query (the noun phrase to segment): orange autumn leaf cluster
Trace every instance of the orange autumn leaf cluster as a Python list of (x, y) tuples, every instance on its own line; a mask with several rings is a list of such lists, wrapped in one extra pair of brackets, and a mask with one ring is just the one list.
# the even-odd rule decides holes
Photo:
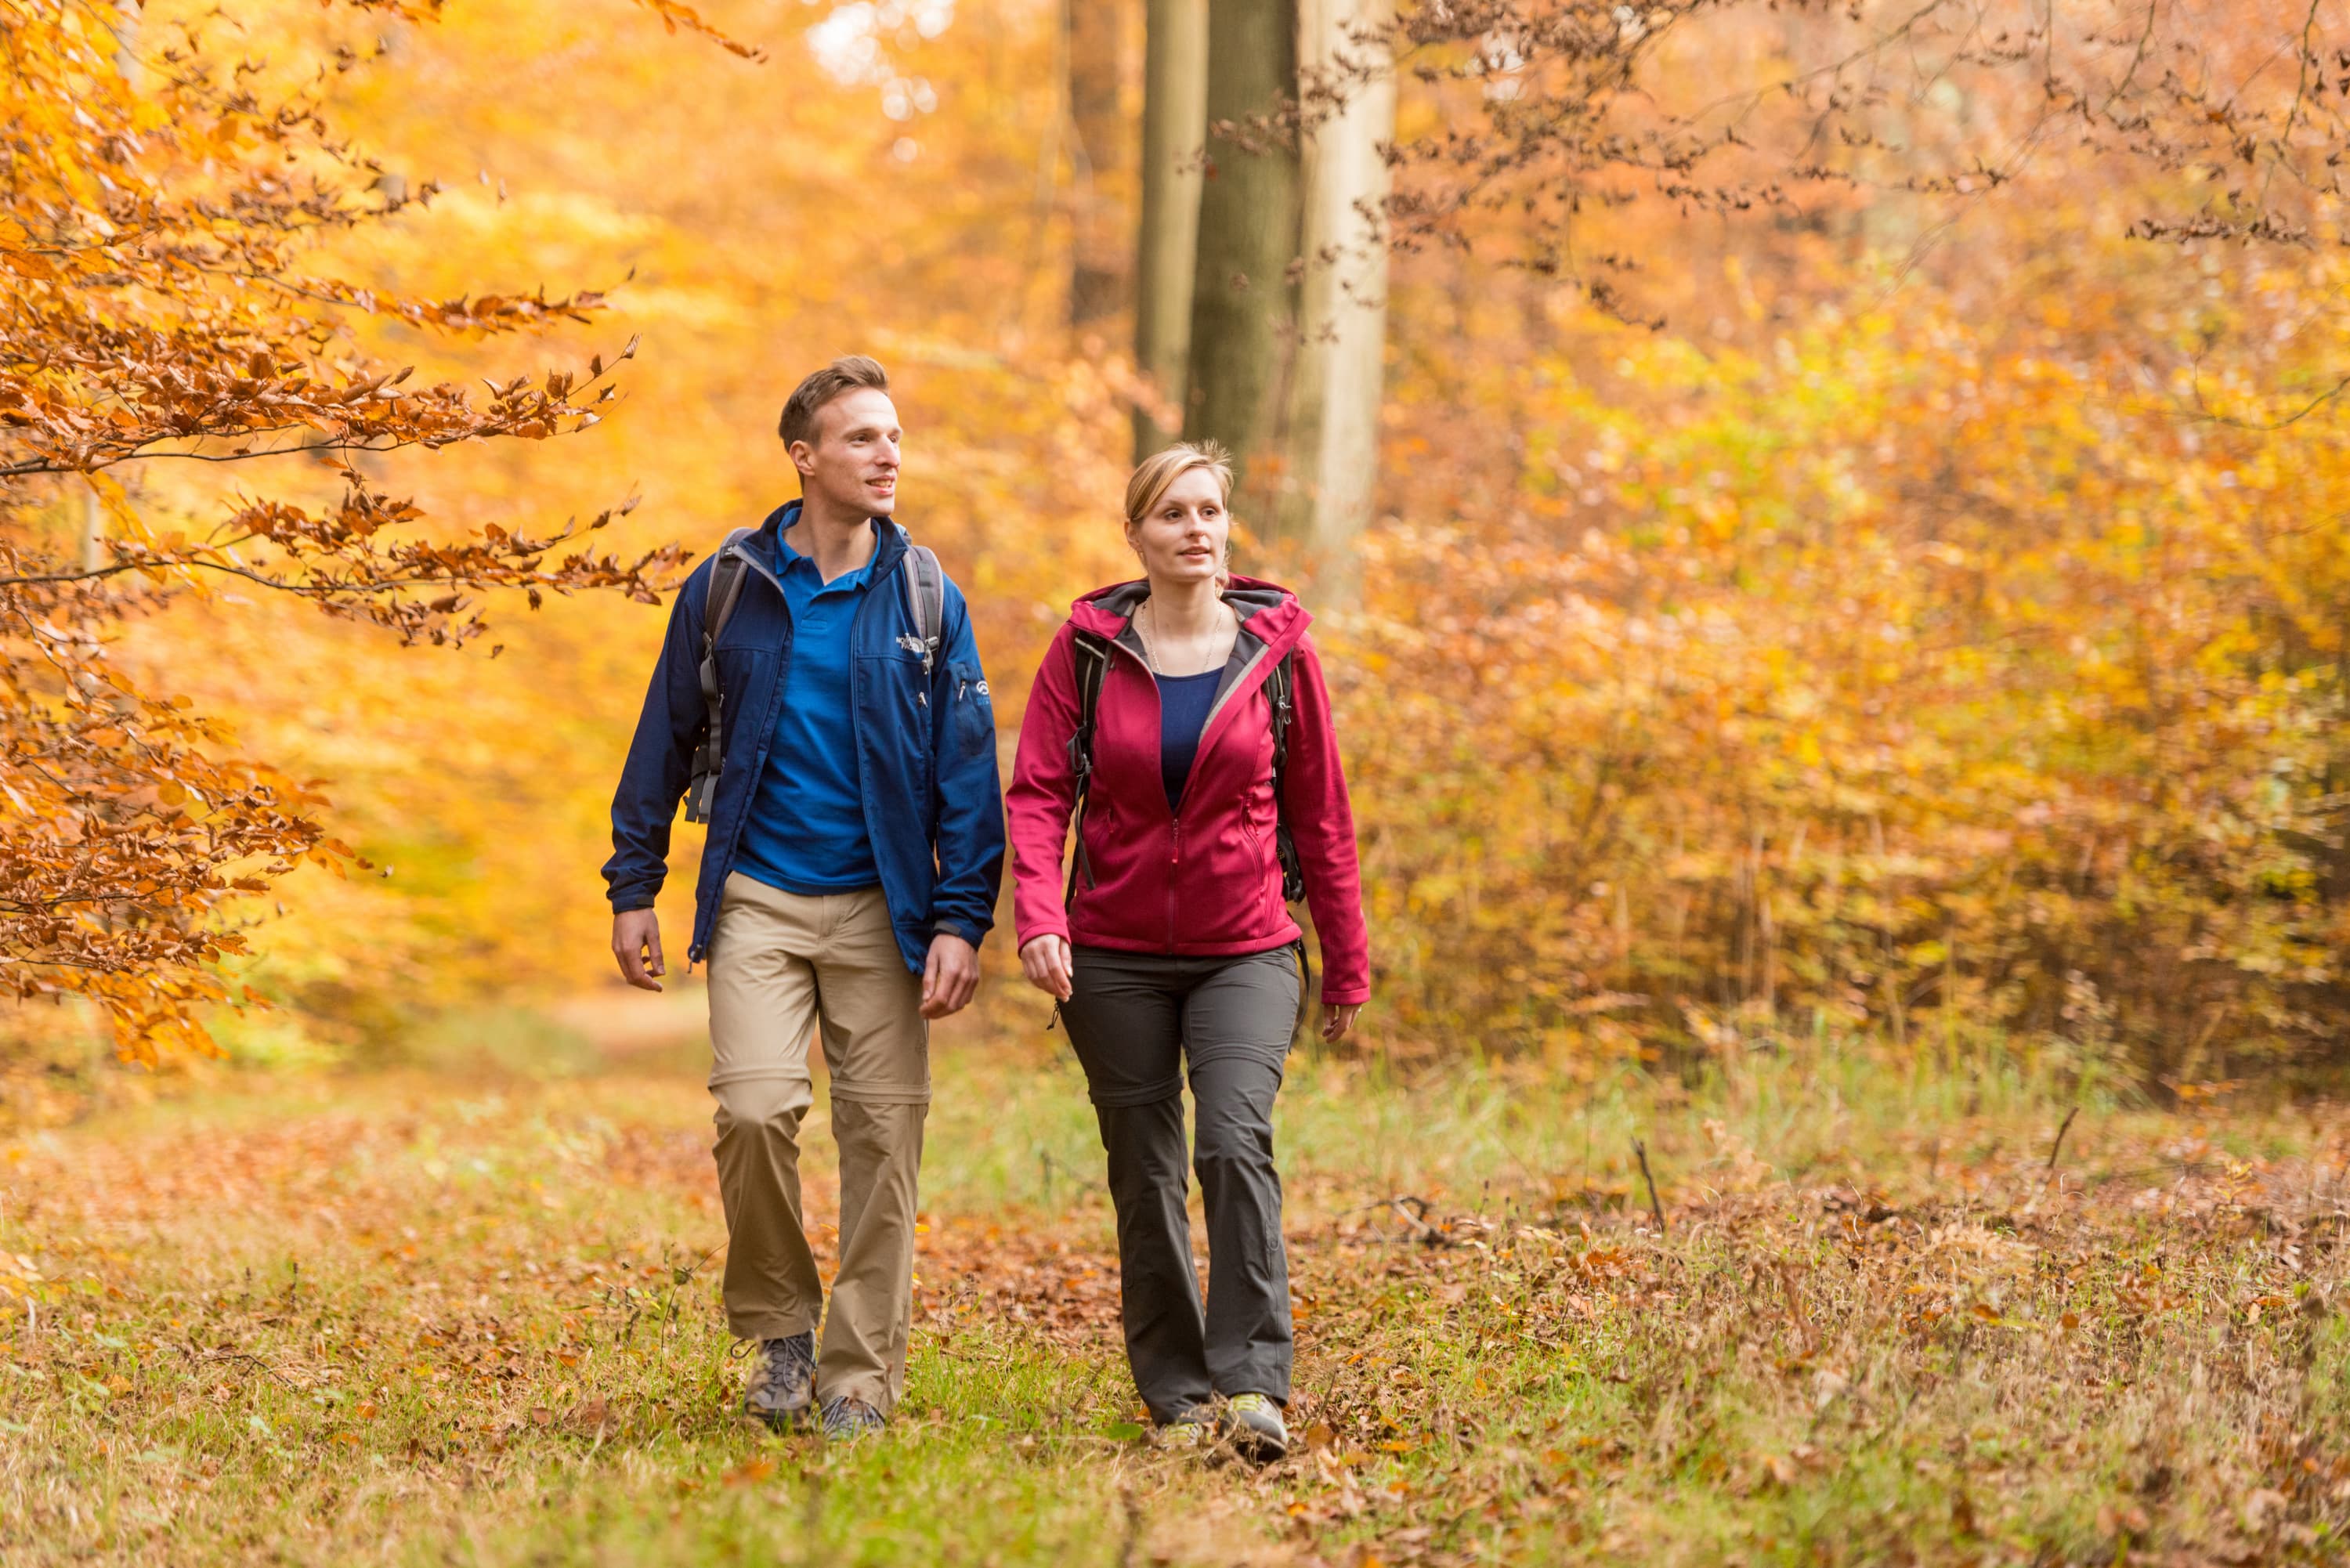
[[(1503, 505), (1482, 503), (1440, 452), (1406, 461), (1418, 516), (1368, 542), (1352, 716), (1374, 925), (1394, 942), (1390, 1000), (1417, 1035), (1474, 1034), (1490, 1049), (1600, 1046), (1711, 1057), (1774, 1028), (1869, 1029), (1928, 1050), (2002, 1033), (2064, 1053), (2084, 1072), (2174, 1083), (2332, 1057), (2350, 1023), (2350, 847), (2345, 847), (2345, 620), (2350, 592), (2350, 429), (2315, 419), (2274, 431), (2180, 419), (2189, 384), (2146, 386), (2134, 355), (2055, 327), (1977, 321), (1916, 298), (1859, 317), (1812, 311), (1762, 358), (1601, 327), (1590, 344), (1614, 361), (1604, 387), (1569, 354), (1537, 355), (1534, 429)], [(2350, 350), (2338, 328), (2296, 353)]]
[[(231, 737), (177, 698), (144, 691), (109, 659), (109, 643), (123, 622), (219, 582), (261, 589), (391, 630), (403, 642), (459, 643), (481, 630), (480, 595), (609, 589), (649, 603), (683, 556), (672, 547), (619, 557), (589, 544), (615, 512), (549, 528), (484, 527), (436, 538), (414, 504), (384, 493), (353, 466), (359, 454), (579, 431), (615, 394), (605, 365), (489, 382), (485, 393), (373, 361), (354, 341), (349, 318), (371, 315), (460, 339), (592, 319), (594, 294), (400, 298), (309, 267), (317, 242), (375, 223), (406, 202), (326, 125), (318, 83), (277, 91), (243, 47), (210, 47), (203, 27), (231, 28), (218, 14), (177, 25), (36, 0), (0, 12), (0, 987), (22, 999), (80, 994), (102, 1009), (124, 1054), (151, 1058), (161, 1044), (205, 1042), (197, 1011), (231, 994), (217, 961), (244, 949), (226, 909), (308, 859), (338, 867), (356, 857), (319, 824), (319, 795), (262, 761), (235, 756)], [(345, 490), (339, 505), (241, 495), (208, 528), (152, 523), (119, 475), (143, 462), (246, 463), (295, 456), (335, 468)]]
[[(2063, 8), (2014, 0), (1784, 6), (1688, 0), (1626, 6), (1610, 0), (1420, 0), (1371, 32), (1419, 89), (1419, 109), (1388, 152), (1398, 181), (1380, 214), (1390, 241), (1406, 249), (1476, 246), (1506, 264), (1571, 281), (1603, 310), (1651, 327), (1660, 257), (1608, 215), (1634, 205), (1727, 223), (1808, 224), (1920, 201), (1946, 223), (1991, 192), (2044, 192), (2052, 161), (2095, 174), (2130, 237), (2170, 244), (2209, 240), (2306, 250), (2341, 243), (2345, 180), (2340, 149), (2350, 133), (2350, 36), (2293, 0), (2099, 0)], [(1385, 67), (1378, 53), (1355, 50), (1309, 78), (1284, 125), (1315, 120)]]
[(1402, 1033), (1426, 1042), (1701, 1063), (1798, 1031), (1872, 1032), (1916, 1050), (2009, 1040), (2083, 1074), (2167, 1092), (2225, 1072), (2329, 1064), (2349, 1035), (2350, 718), (2350, 438), (2340, 406), (2350, 355), (2343, 297), (2350, 38), (2297, 5), (1843, 7), (1790, 21), (1726, 7), (1500, 0), (1407, 8), (1395, 34), (1421, 91), (1405, 106), (1390, 229), (1416, 258), (1399, 270), (1389, 525), (1366, 541), (1354, 717), (1370, 892)]

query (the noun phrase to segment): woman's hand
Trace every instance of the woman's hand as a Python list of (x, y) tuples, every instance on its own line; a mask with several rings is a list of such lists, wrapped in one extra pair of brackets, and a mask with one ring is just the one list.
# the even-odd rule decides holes
[(1323, 1009), (1321, 1037), (1325, 1042), (1334, 1043), (1343, 1039), (1350, 1033), (1358, 1017), (1361, 1008), (1360, 1004), (1326, 1004)]
[(1073, 960), (1070, 944), (1065, 938), (1055, 935), (1043, 935), (1031, 940), (1020, 949), (1019, 955), (1027, 981), (1062, 1002), (1070, 999), (1073, 989)]

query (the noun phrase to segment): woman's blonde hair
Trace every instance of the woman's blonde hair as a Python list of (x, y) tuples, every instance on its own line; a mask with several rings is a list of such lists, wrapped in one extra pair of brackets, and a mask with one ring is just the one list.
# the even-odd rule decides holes
[(1184, 474), (1196, 469), (1205, 469), (1218, 480), (1223, 504), (1228, 509), (1234, 478), (1228, 451), (1213, 441), (1178, 442), (1147, 458), (1135, 469), (1127, 487), (1125, 498), (1126, 522), (1130, 528), (1150, 515), (1171, 485)]

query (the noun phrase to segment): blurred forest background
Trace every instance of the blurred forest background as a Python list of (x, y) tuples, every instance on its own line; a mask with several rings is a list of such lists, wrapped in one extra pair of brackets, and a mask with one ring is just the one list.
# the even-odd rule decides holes
[[(1182, 429), (1242, 451), (1245, 566), (1301, 586), (1337, 673), (1379, 967), (1367, 1051), (1684, 1066), (1793, 1034), (1948, 1058), (2008, 1049), (2154, 1096), (2337, 1066), (2350, 1012), (2344, 662), (2350, 628), (2350, 331), (2339, 169), (2350, 26), (2337, 9), (2254, 1), (1794, 5), (1479, 0), (1385, 11), (1365, 0), (883, 0), (298, 5), (7, 1), (0, 229), (0, 987), (15, 1106), (94, 1054), (368, 1061), (441, 1020), (607, 994), (606, 802), (683, 563), (795, 493), (772, 423), (794, 381), (836, 353), (871, 351), (890, 368), (909, 431), (903, 518), (970, 591), (1008, 744), (1036, 658), (1071, 596), (1121, 574), (1118, 494), (1135, 446)], [(682, 829), (666, 915), (683, 919), (700, 835)], [(988, 1009), (1024, 1003), (997, 940)]]
[[(2349, 315), (2350, 12), (2335, 0), (0, 0), (0, 1556), (14, 1563), (1189, 1563), (1197, 1564), (2336, 1563), (2350, 1528), (2350, 1128), (2337, 1098), (2349, 1025)], [(1295, 583), (1317, 616), (1358, 815), (1378, 972), (1359, 1040), (1294, 1058), (1278, 1106), (1302, 1446), (1269, 1471), (1217, 1465), (1149, 1441), (1119, 1353), (1115, 1230), (1082, 1083), (999, 934), (978, 1006), (940, 1031), (907, 1396), (888, 1435), (852, 1448), (741, 1422), (718, 1292), (699, 985), (642, 998), (611, 972), (606, 806), (677, 581), (794, 490), (774, 421), (807, 369), (860, 349), (887, 363), (908, 431), (900, 516), (966, 587), (1008, 744), (1037, 658), (1073, 596), (1125, 572), (1118, 502), (1133, 453), (1180, 431), (1237, 450), (1242, 567)], [(812, 1244), (828, 1260), (837, 1215), (829, 1136), (806, 1137)], [(663, 909), (676, 950), (701, 836), (681, 826)]]

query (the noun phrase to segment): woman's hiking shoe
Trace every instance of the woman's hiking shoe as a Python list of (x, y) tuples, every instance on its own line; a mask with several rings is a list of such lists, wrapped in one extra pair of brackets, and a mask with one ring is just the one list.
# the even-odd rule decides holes
[(1280, 1407), (1263, 1394), (1248, 1393), (1232, 1397), (1226, 1407), (1226, 1436), (1238, 1454), (1261, 1465), (1273, 1463), (1284, 1457), (1290, 1444)]
[(1158, 1427), (1156, 1436), (1158, 1446), (1170, 1450), (1203, 1452), (1212, 1447), (1219, 1438), (1211, 1410), (1207, 1406), (1196, 1406)]
[(882, 1429), (886, 1418), (870, 1404), (856, 1397), (842, 1396), (829, 1401), (823, 1407), (823, 1433), (827, 1441), (852, 1441)]
[(760, 1341), (754, 1353), (753, 1371), (742, 1402), (744, 1412), (780, 1430), (796, 1426), (808, 1417), (814, 1407), (814, 1348), (812, 1333)]

